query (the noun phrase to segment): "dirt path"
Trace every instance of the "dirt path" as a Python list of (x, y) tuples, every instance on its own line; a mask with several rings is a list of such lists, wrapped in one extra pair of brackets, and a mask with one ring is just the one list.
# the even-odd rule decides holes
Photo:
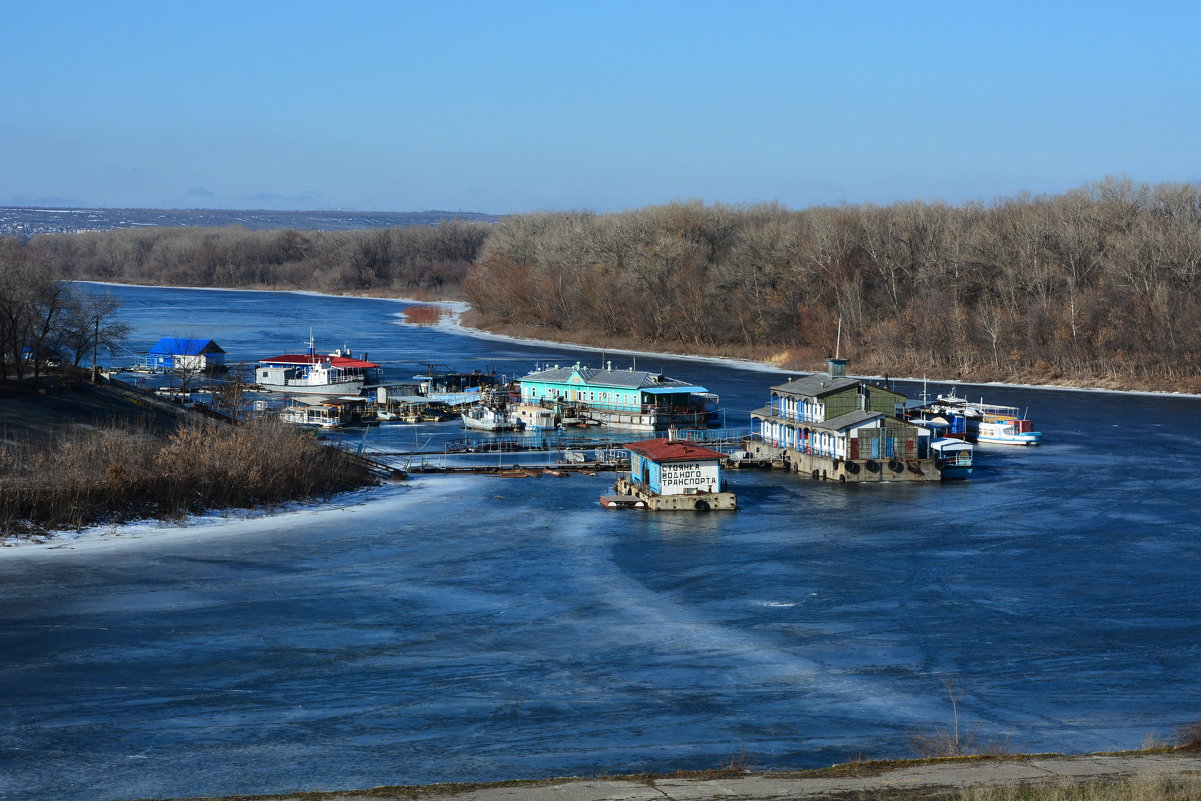
[(1175, 753), (1062, 756), (1048, 755), (930, 760), (901, 763), (869, 763), (837, 766), (827, 770), (792, 773), (747, 774), (740, 776), (661, 776), (582, 779), (561, 779), (508, 783), (386, 787), (336, 792), (302, 792), (281, 795), (228, 797), (222, 801), (501, 801), (726, 801), (782, 801), (786, 799), (916, 799), (936, 797), (965, 787), (1110, 780), (1128, 777), (1201, 775), (1201, 752)]

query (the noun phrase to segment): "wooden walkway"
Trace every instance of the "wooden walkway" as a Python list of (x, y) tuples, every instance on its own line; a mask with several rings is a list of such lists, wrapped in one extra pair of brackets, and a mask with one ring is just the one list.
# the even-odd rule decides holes
[(410, 464), (403, 469), (408, 474), (472, 474), (495, 475), (503, 477), (535, 477), (544, 476), (563, 477), (573, 473), (592, 475), (602, 472), (615, 472), (624, 468), (621, 464), (613, 462), (601, 463), (577, 463), (540, 466), (533, 465), (523, 466), (519, 464), (499, 465), (450, 465), (423, 462)]

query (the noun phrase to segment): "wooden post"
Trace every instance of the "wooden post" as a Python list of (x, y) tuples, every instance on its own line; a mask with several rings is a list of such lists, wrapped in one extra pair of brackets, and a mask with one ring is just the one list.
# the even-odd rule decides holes
[(95, 324), (93, 344), (93, 350), (92, 373), (91, 378), (93, 383), (98, 382), (97, 352), (98, 344), (99, 312), (97, 314), (95, 320)]

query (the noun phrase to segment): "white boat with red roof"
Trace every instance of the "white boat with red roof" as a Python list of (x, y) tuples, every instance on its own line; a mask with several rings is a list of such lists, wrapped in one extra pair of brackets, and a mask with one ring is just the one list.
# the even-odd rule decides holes
[(256, 384), (269, 391), (307, 395), (358, 395), (368, 379), (375, 380), (379, 378), (380, 365), (366, 360), (366, 354), (360, 359), (354, 358), (348, 348), (342, 348), (328, 354), (318, 354), (315, 350), (315, 342), (311, 332), (307, 352), (303, 354), (287, 354), (260, 360), (255, 371)]

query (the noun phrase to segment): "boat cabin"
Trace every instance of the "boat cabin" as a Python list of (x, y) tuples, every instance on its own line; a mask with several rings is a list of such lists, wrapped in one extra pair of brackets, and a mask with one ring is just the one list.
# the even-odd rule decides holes
[(291, 391), (297, 393), (342, 395), (360, 392), (367, 380), (377, 381), (381, 370), (380, 365), (366, 360), (366, 354), (360, 359), (354, 358), (348, 349), (338, 349), (329, 354), (317, 354), (311, 339), (308, 352), (303, 354), (286, 354), (259, 360), (255, 373), (256, 383), (266, 389), (278, 391)]
[(312, 428), (336, 428), (361, 422), (367, 399), (356, 397), (341, 397), (313, 404), (296, 401), (286, 406), (278, 412), (279, 419), (284, 422)]

